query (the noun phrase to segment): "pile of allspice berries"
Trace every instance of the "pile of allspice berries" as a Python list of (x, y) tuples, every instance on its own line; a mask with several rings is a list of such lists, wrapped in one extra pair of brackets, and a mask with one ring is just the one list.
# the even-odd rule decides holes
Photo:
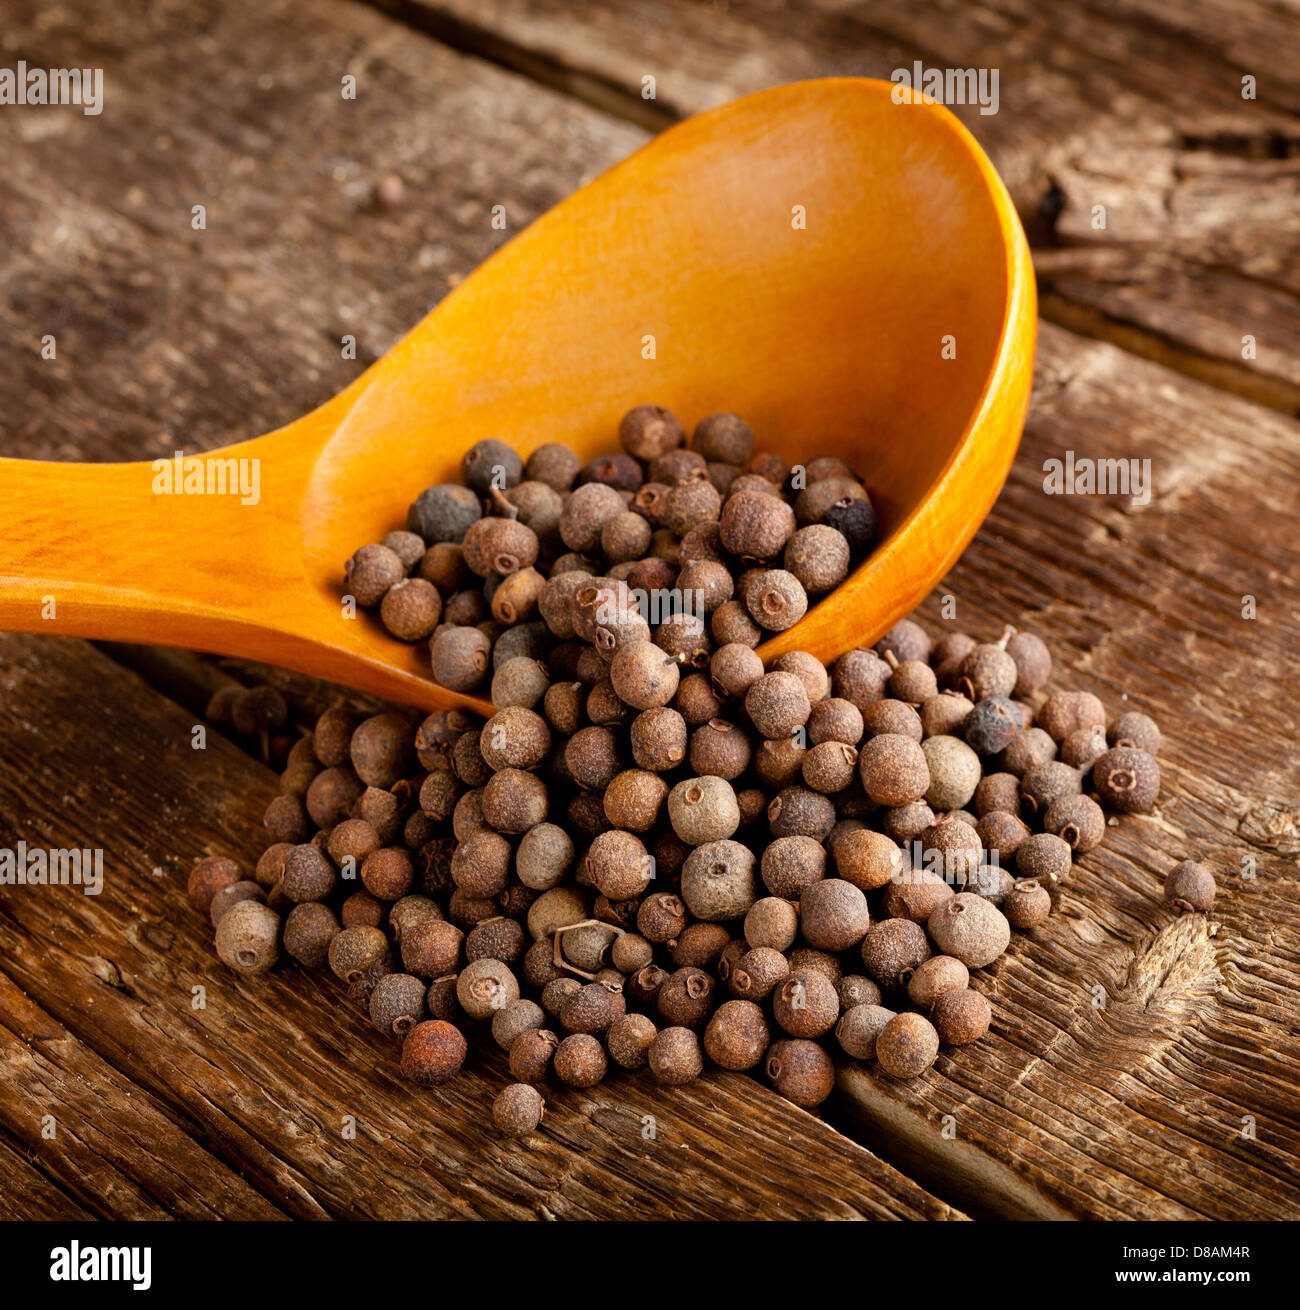
[[(525, 462), (501, 441), (481, 441), (463, 457), (463, 484), (431, 486), (411, 505), (406, 526), (347, 561), (346, 589), (399, 639), (428, 644), (433, 678), (460, 691), (489, 690), (496, 713), (484, 723), (461, 711), (358, 713), (338, 703), (293, 748), (265, 821), (271, 840), (252, 877), (223, 856), (198, 862), (189, 896), (214, 921), (218, 955), (239, 974), (263, 974), (285, 953), (307, 968), (332, 971), (379, 1031), (399, 1043), (402, 1074), (425, 1087), (453, 1078), (468, 1056), (467, 1032), (481, 1026), (507, 1054), (512, 1079), (492, 1108), (503, 1132), (525, 1135), (540, 1124), (546, 1081), (589, 1088), (614, 1065), (678, 1086), (716, 1067), (757, 1071), (795, 1104), (814, 1108), (830, 1094), (840, 1053), (901, 1079), (924, 1074), (944, 1046), (965, 1046), (989, 1031), (993, 966), (1012, 938), (1043, 923), (1076, 858), (1103, 841), (1110, 812), (1149, 812), (1160, 792), (1159, 729), (1145, 713), (1108, 714), (1095, 694), (1051, 689), (1051, 656), (1038, 636), (1008, 629), (994, 642), (951, 630), (936, 642), (911, 619), (831, 665), (795, 651), (764, 665), (754, 649), (842, 581), (874, 544), (877, 523), (866, 486), (834, 457), (792, 467), (756, 447), (751, 427), (732, 413), (702, 419), (690, 439), (668, 410), (645, 404), (622, 419), (619, 452), (585, 463), (564, 445), (542, 445)], [(1183, 911), (1208, 911), (1215, 881), (1189, 860), (1170, 873), (1165, 896)]]

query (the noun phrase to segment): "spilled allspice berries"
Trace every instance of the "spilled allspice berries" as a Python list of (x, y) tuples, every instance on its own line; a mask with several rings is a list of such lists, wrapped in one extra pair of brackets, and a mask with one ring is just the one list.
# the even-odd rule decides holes
[[(512, 1079), (491, 1108), (501, 1132), (523, 1137), (541, 1123), (546, 1081), (590, 1088), (617, 1067), (675, 1087), (714, 1067), (759, 1073), (791, 1101), (811, 1109), (831, 1094), (837, 1054), (903, 1079), (923, 1075), (942, 1050), (980, 1040), (993, 1022), (994, 966), (1018, 931), (1034, 931), (1051, 913), (1055, 890), (1106, 834), (1106, 812), (1149, 812), (1159, 793), (1159, 728), (1132, 709), (1112, 719), (1091, 692), (1049, 691), (1052, 657), (1039, 637), (1008, 629), (993, 643), (950, 631), (937, 642), (910, 619), (828, 667), (802, 651), (783, 654), (766, 669), (754, 650), (841, 583), (876, 541), (869, 491), (840, 459), (818, 458), (794, 469), (756, 447), (749, 425), (730, 413), (703, 419), (690, 441), (672, 413), (647, 404), (623, 418), (619, 452), (585, 463), (564, 445), (545, 444), (524, 460), (503, 442), (482, 441), (464, 456), (462, 484), (429, 487), (411, 507), (404, 526), (347, 561), (345, 589), (399, 640), (427, 645), (432, 677), (452, 689), (489, 692), (496, 712), (485, 724), (460, 711), (359, 713), (337, 703), (292, 748), (265, 823), (272, 839), (250, 879), (233, 860), (209, 856), (190, 875), (190, 898), (214, 923), (219, 957), (239, 974), (261, 975), (285, 953), (307, 969), (332, 971), (376, 1030), (398, 1042), (403, 1076), (433, 1087), (460, 1072), (477, 1029), (506, 1052)], [(1163, 895), (1180, 913), (1209, 910), (1215, 880), (1190, 860), (1171, 870)], [(283, 727), (282, 707), (260, 692), (240, 702), (241, 727), (254, 733)]]

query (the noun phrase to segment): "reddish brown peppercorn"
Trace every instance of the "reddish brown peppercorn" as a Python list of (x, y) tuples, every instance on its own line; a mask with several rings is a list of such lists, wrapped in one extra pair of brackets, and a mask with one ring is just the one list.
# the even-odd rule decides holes
[(440, 1020), (430, 1020), (417, 1024), (407, 1033), (403, 1045), (401, 1060), (401, 1075), (421, 1086), (432, 1086), (448, 1081), (458, 1073), (467, 1055), (467, 1044), (461, 1032), (450, 1023)]

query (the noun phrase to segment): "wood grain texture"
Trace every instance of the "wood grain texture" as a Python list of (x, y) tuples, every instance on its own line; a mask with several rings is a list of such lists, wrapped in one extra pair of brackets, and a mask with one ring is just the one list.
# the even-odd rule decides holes
[[(1205, 0), (1173, 6), (1160, 0), (996, 0), (975, 5), (948, 0), (851, 6), (832, 0), (755, 0), (723, 5), (667, 0), (636, 10), (604, 0), (576, 7), (557, 0), (377, 0), (380, 7), (455, 44), (654, 126), (780, 82), (842, 74), (888, 78), (897, 67), (997, 68), (999, 76), (998, 112), (953, 106), (991, 155), (1013, 194), (1037, 250), (1053, 252), (1039, 267), (1043, 314), (1056, 322), (1107, 340), (1287, 412), (1300, 412), (1296, 254), (1300, 246), (1300, 123), (1294, 91), (1295, 12), (1280, 0)], [(1242, 336), (1255, 336), (1255, 357), (1243, 359)], [(1093, 226), (1096, 204), (1107, 207), (1105, 230)], [(1245, 76), (1255, 78), (1255, 99), (1241, 98)], [(655, 78), (655, 100), (642, 99), (646, 77)]]
[[(941, 597), (956, 597), (956, 625), (991, 639), (1007, 621), (1041, 633), (1052, 644), (1058, 671), (1051, 685), (1095, 691), (1114, 713), (1124, 704), (1152, 713), (1162, 725), (1163, 792), (1156, 813), (1115, 822), (1103, 846), (1083, 857), (1044, 926), (1014, 937), (1011, 951), (978, 979), (994, 1006), (994, 1032), (980, 1047), (943, 1054), (934, 1076), (902, 1085), (855, 1067), (842, 1070), (841, 1084), (876, 1142), (890, 1141), (920, 1178), (941, 1177), (967, 1205), (996, 1194), (1004, 1213), (1025, 1216), (1279, 1218), (1300, 1216), (1300, 1038), (1295, 1020), (1300, 908), (1294, 798), (1300, 789), (1300, 713), (1288, 686), (1300, 621), (1300, 547), (1295, 540), (1293, 487), (1300, 474), (1300, 426), (1097, 343), (1044, 327), (1034, 405), (1020, 458), (994, 512), (961, 562), (921, 612), (938, 631)], [(1069, 449), (1081, 458), (1150, 458), (1152, 503), (1136, 508), (1124, 497), (1047, 497), (1042, 462)], [(1206, 861), (1221, 885), (1212, 915), (1178, 918), (1159, 900), (1163, 877), (1183, 857)], [(1244, 595), (1257, 597), (1259, 618), (1242, 618)], [(956, 1139), (943, 1137), (949, 1115)]]
[[(39, 1114), (53, 1113), (62, 1125), (57, 1144), (41, 1151), (42, 1165), (89, 1208), (104, 1216), (281, 1213), (294, 1217), (961, 1218), (957, 1212), (856, 1144), (746, 1077), (723, 1077), (668, 1096), (644, 1075), (614, 1077), (589, 1092), (549, 1089), (546, 1128), (522, 1147), (501, 1139), (489, 1116), (491, 1098), (508, 1080), (504, 1059), (481, 1031), (469, 1069), (446, 1089), (422, 1092), (397, 1077), (397, 1046), (380, 1038), (333, 978), (283, 966), (262, 981), (239, 981), (215, 960), (209, 925), (189, 907), (180, 885), (193, 859), (221, 850), (251, 863), (261, 849), (260, 812), (274, 791), (272, 776), (214, 733), (205, 752), (191, 751), (189, 715), (154, 696), (118, 666), (80, 643), (0, 637), (7, 691), (0, 709), (0, 757), (26, 766), (0, 772), (0, 844), (52, 847), (93, 844), (105, 850), (105, 888), (97, 898), (73, 888), (4, 888), (0, 898), (0, 951), (9, 983), (0, 988), (0, 1057), (6, 1067), (0, 1126), (39, 1147)], [(646, 1115), (654, 1116), (655, 1137), (643, 1137)], [(195, 986), (206, 989), (203, 1008), (193, 1007)], [(355, 1137), (345, 1136), (346, 1116), (356, 1119)]]

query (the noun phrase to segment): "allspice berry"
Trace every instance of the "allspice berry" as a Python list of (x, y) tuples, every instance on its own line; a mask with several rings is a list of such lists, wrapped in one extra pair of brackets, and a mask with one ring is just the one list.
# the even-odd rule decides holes
[(801, 893), (799, 908), (800, 923), (806, 943), (815, 948), (835, 952), (848, 951), (859, 944), (870, 927), (870, 917), (866, 898), (863, 892), (847, 880), (836, 878), (814, 882)]
[(703, 1058), (698, 1037), (691, 1029), (681, 1026), (673, 1026), (661, 1030), (652, 1041), (647, 1052), (648, 1067), (656, 1082), (670, 1086), (682, 1086), (694, 1080), (703, 1072)]
[(930, 784), (929, 768), (922, 746), (906, 737), (896, 734), (882, 734), (864, 743), (859, 753), (859, 775), (864, 788), (872, 800), (878, 804), (895, 807), (924, 798)]
[(704, 776), (680, 781), (669, 793), (667, 802), (670, 821), (677, 836), (690, 845), (696, 846), (730, 838), (739, 827), (740, 817), (735, 791), (727, 780), (714, 776)]
[(669, 975), (656, 992), (655, 1000), (658, 1013), (668, 1024), (696, 1028), (701, 1027), (712, 1012), (717, 1002), (717, 984), (712, 976), (698, 967), (686, 966)]
[(903, 872), (906, 862), (904, 852), (888, 835), (869, 829), (859, 829), (846, 833), (832, 844), (832, 851), (838, 876), (864, 891), (870, 891), (886, 885)]
[(991, 697), (1008, 697), (1013, 694), (1019, 677), (1019, 672), (1013, 658), (1002, 645), (995, 643), (980, 643), (973, 647), (962, 662), (955, 688), (976, 702)]
[(875, 1057), (883, 1072), (898, 1078), (915, 1078), (931, 1067), (938, 1055), (940, 1039), (934, 1025), (921, 1015), (911, 1012), (897, 1015), (886, 1024), (875, 1040)]
[(1008, 640), (1005, 649), (1016, 665), (1017, 679), (1012, 694), (1019, 697), (1030, 696), (1047, 682), (1051, 672), (1052, 662), (1050, 653), (1044, 641), (1034, 634), (1026, 632), (1014, 632)]
[(1068, 879), (1072, 866), (1072, 854), (1068, 843), (1061, 838), (1050, 833), (1035, 833), (1025, 838), (1017, 848), (1015, 858), (1017, 874), (1022, 878), (1036, 879), (1040, 882), (1062, 882)]
[(980, 993), (968, 988), (944, 993), (937, 998), (931, 1010), (930, 1017), (941, 1041), (948, 1045), (964, 1045), (977, 1040), (988, 1032), (991, 1021), (991, 1010), (987, 999)]
[(760, 1002), (766, 999), (776, 987), (789, 973), (789, 963), (785, 956), (775, 949), (767, 947), (757, 947), (744, 953), (735, 964), (727, 981), (730, 992), (740, 998)]
[(406, 569), (400, 557), (393, 550), (381, 545), (368, 545), (359, 549), (345, 564), (345, 575), (347, 591), (359, 605), (368, 608), (378, 605), (391, 587), (405, 576)]
[(587, 872), (597, 889), (612, 900), (621, 900), (640, 895), (648, 886), (652, 876), (652, 863), (643, 842), (634, 833), (616, 830), (596, 835), (589, 848), (586, 861)]
[(771, 895), (789, 900), (799, 900), (806, 889), (824, 878), (826, 863), (826, 852), (820, 841), (807, 835), (797, 834), (778, 838), (768, 844), (762, 855), (760, 871), (763, 882)]
[(889, 919), (872, 925), (863, 939), (861, 952), (865, 973), (884, 990), (905, 987), (918, 966), (930, 956), (931, 952), (925, 929), (918, 923), (905, 919)]
[(187, 891), (192, 905), (205, 915), (210, 913), (212, 902), (218, 892), (243, 879), (243, 873), (239, 865), (234, 861), (222, 856), (211, 856), (198, 860), (188, 877)]
[(980, 755), (993, 755), (1008, 749), (1024, 727), (1019, 710), (1013, 701), (1005, 697), (989, 697), (976, 702), (966, 722), (965, 735), (967, 743)]
[(1040, 925), (1051, 913), (1051, 898), (1046, 888), (1032, 878), (1019, 879), (1001, 903), (1001, 909), (1012, 927), (1021, 930), (1028, 930)]
[(764, 1069), (775, 1090), (793, 1103), (806, 1109), (813, 1109), (827, 1099), (834, 1087), (835, 1071), (831, 1058), (817, 1042), (804, 1039), (777, 1040), (769, 1049), (764, 1060)]
[(1035, 724), (1046, 730), (1056, 743), (1063, 742), (1071, 733), (1097, 725), (1104, 726), (1106, 721), (1105, 710), (1102, 703), (1094, 694), (1080, 691), (1052, 693), (1036, 713)]
[(491, 1034), (496, 1045), (508, 1053), (511, 1049), (521, 1033), (543, 1029), (546, 1019), (545, 1012), (533, 1000), (519, 999), (507, 1005), (495, 1013), (491, 1022)]
[(773, 1016), (778, 1025), (791, 1036), (803, 1038), (819, 1037), (833, 1027), (839, 1014), (839, 999), (835, 984), (820, 971), (809, 969), (795, 969), (778, 986), (773, 994)]
[(566, 1085), (577, 1088), (586, 1088), (594, 1086), (602, 1080), (608, 1068), (605, 1052), (599, 1040), (589, 1034), (572, 1034), (561, 1041), (554, 1052), (553, 1069), (556, 1077)]
[(733, 413), (721, 412), (706, 416), (697, 424), (691, 439), (691, 448), (707, 460), (742, 465), (754, 456), (755, 435), (749, 424)]
[(536, 1083), (545, 1081), (551, 1070), (559, 1040), (555, 1033), (545, 1029), (526, 1030), (516, 1037), (509, 1050), (508, 1062), (511, 1077), (521, 1082)]
[(770, 1032), (761, 1006), (749, 1000), (735, 999), (724, 1002), (709, 1021), (704, 1033), (703, 1044), (705, 1052), (713, 1063), (724, 1069), (735, 1071), (743, 1071), (755, 1067), (762, 1059), (770, 1043)]
[(1127, 747), (1114, 747), (1093, 762), (1093, 786), (1104, 804), (1123, 813), (1148, 813), (1154, 806), (1160, 790), (1160, 769), (1155, 757), (1143, 750)]
[(852, 1058), (859, 1060), (869, 1060), (875, 1057), (876, 1040), (889, 1022), (896, 1017), (896, 1012), (877, 1003), (862, 1003), (846, 1009), (836, 1025), (835, 1036), (844, 1052)]
[(841, 792), (852, 785), (857, 775), (857, 749), (845, 743), (828, 741), (811, 747), (804, 755), (802, 765), (802, 778), (809, 788), (820, 793), (831, 795)]
[(376, 1030), (385, 1035), (402, 1037), (422, 1019), (425, 1013), (426, 982), (411, 975), (400, 973), (389, 973), (378, 980), (369, 998), (369, 1017)]
[(652, 1020), (644, 1014), (634, 1013), (621, 1016), (612, 1023), (605, 1034), (606, 1048), (611, 1059), (623, 1068), (634, 1069), (644, 1066), (647, 1061), (649, 1048), (658, 1032)]
[(1169, 874), (1163, 888), (1164, 899), (1181, 912), (1208, 912), (1212, 906), (1216, 891), (1215, 879), (1209, 870), (1202, 864), (1189, 860), (1180, 862)]
[(560, 1012), (560, 1022), (566, 1033), (602, 1033), (618, 1018), (626, 1012), (626, 1006), (620, 985), (593, 982), (585, 985), (573, 996), (566, 1001)]
[(1104, 839), (1106, 828), (1105, 816), (1100, 806), (1090, 797), (1079, 794), (1061, 795), (1049, 805), (1043, 820), (1045, 830), (1061, 838), (1077, 855), (1093, 849)]
[(743, 929), (746, 942), (750, 948), (765, 946), (780, 951), (788, 950), (793, 944), (798, 934), (800, 923), (799, 911), (790, 901), (774, 896), (767, 896), (756, 901), (746, 914)]
[(434, 1086), (448, 1081), (458, 1073), (464, 1062), (468, 1050), (464, 1035), (451, 1023), (441, 1020), (428, 1020), (417, 1024), (407, 1033), (403, 1043), (400, 1068), (403, 1076), (421, 1086)]
[(739, 491), (729, 496), (719, 516), (721, 542), (728, 552), (740, 558), (750, 560), (768, 560), (780, 555), (796, 530), (795, 512), (782, 499), (759, 491)]
[(237, 902), (223, 915), (216, 929), (216, 950), (223, 963), (237, 972), (249, 976), (256, 976), (269, 970), (279, 958), (281, 922), (279, 915), (260, 901), (248, 899)]
[(685, 440), (685, 431), (679, 420), (667, 408), (651, 404), (644, 404), (631, 409), (621, 420), (618, 432), (619, 442), (628, 454), (644, 462), (653, 461), (682, 445)]
[(925, 800), (936, 812), (962, 809), (971, 801), (982, 775), (981, 763), (975, 749), (952, 735), (934, 735), (926, 738), (921, 744), (931, 782), (925, 794)]
[(296, 905), (286, 917), (283, 932), (283, 944), (286, 952), (306, 968), (322, 968), (327, 962), (330, 942), (341, 930), (338, 918), (328, 906), (313, 902)]
[(1010, 941), (1010, 924), (1000, 909), (990, 901), (973, 893), (963, 892), (957, 894), (937, 909), (927, 922), (928, 933), (940, 952), (955, 957), (970, 969), (988, 966), (1005, 951)]
[(610, 665), (609, 676), (615, 692), (624, 703), (638, 710), (666, 706), (678, 689), (680, 665), (650, 640), (634, 641), (619, 648)]
[(700, 844), (688, 856), (681, 870), (681, 898), (697, 919), (712, 923), (742, 918), (754, 904), (758, 896), (757, 862), (750, 848), (736, 841), (724, 839)]
[(481, 684), (489, 668), (491, 643), (488, 637), (475, 627), (445, 626), (436, 632), (430, 641), (430, 659), (434, 681), (453, 691), (472, 691)]
[(1082, 785), (1081, 772), (1058, 760), (1037, 764), (1027, 770), (1020, 781), (1021, 809), (1029, 816), (1045, 814), (1052, 802), (1063, 795), (1080, 793)]
[(781, 632), (791, 627), (803, 617), (808, 608), (808, 596), (798, 579), (789, 571), (782, 569), (762, 570), (747, 591), (746, 604), (750, 614), (759, 625), (768, 631)]
[(390, 633), (401, 640), (414, 643), (428, 638), (438, 624), (442, 610), (442, 600), (437, 588), (430, 582), (422, 578), (401, 578), (391, 586), (383, 598), (380, 611), (381, 620)]
[(951, 956), (941, 955), (932, 957), (920, 964), (907, 984), (908, 995), (912, 1002), (923, 1009), (929, 1009), (942, 993), (963, 989), (969, 986), (969, 970), (965, 964)]
[(751, 685), (745, 695), (745, 710), (758, 732), (767, 739), (787, 738), (798, 728), (806, 723), (811, 712), (811, 706), (804, 683), (795, 673), (774, 671), (764, 675)]
[(284, 895), (293, 902), (322, 902), (332, 895), (338, 884), (337, 872), (327, 856), (317, 845), (307, 843), (294, 847), (285, 857), (284, 875), (281, 884)]
[(487, 1019), (520, 997), (519, 986), (514, 974), (502, 961), (490, 959), (481, 959), (466, 965), (458, 975), (456, 993), (461, 1007), (471, 1019)]
[(389, 942), (383, 931), (375, 927), (359, 926), (344, 929), (334, 936), (329, 945), (328, 960), (331, 969), (340, 980), (349, 983), (356, 981), (373, 966), (389, 958)]
[(1107, 743), (1113, 747), (1126, 747), (1141, 750), (1153, 755), (1158, 755), (1161, 742), (1161, 734), (1158, 726), (1150, 716), (1137, 711), (1126, 711), (1118, 716), (1110, 725), (1106, 732)]
[(824, 523), (820, 523), (797, 529), (786, 546), (783, 561), (785, 569), (792, 574), (808, 594), (819, 594), (832, 590), (847, 577), (851, 563), (851, 545), (842, 533)]
[(880, 1004), (882, 992), (876, 983), (863, 975), (843, 975), (836, 985), (842, 1011), (864, 1004)]
[(494, 1100), (492, 1110), (494, 1122), (503, 1133), (513, 1137), (522, 1137), (536, 1130), (542, 1120), (544, 1109), (544, 1100), (534, 1087), (525, 1083), (514, 1083), (503, 1089)]

